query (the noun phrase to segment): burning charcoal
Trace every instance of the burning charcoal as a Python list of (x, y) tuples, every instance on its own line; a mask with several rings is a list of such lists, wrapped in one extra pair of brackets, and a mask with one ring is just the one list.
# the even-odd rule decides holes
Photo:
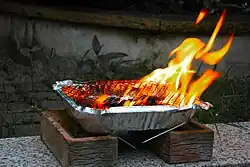
[(134, 99), (133, 99), (135, 103), (133, 104), (136, 106), (143, 105), (147, 105), (147, 102), (148, 96), (145, 95), (141, 95), (139, 98), (139, 96)]
[(66, 95), (68, 93), (69, 89), (72, 89), (72, 86), (64, 86), (63, 85), (62, 90)]
[(120, 86), (115, 88), (118, 88), (116, 89), (116, 93), (117, 93), (121, 95), (123, 95), (130, 85), (131, 88), (130, 84), (125, 84), (127, 83), (124, 84), (122, 83), (118, 85)]
[(156, 103), (157, 97), (153, 96), (149, 96), (148, 99), (148, 103), (147, 101), (148, 105), (157, 105), (157, 101)]
[(95, 100), (93, 106), (93, 108), (101, 109), (105, 109), (108, 108), (107, 103), (108, 105), (107, 101), (108, 103), (107, 99), (109, 98), (109, 95), (103, 94), (101, 95), (99, 95)]
[(174, 94), (170, 99), (168, 103), (171, 105), (174, 105), (177, 99), (180, 95), (179, 92), (175, 92)]
[(67, 92), (67, 96), (68, 96), (74, 99), (77, 97), (80, 91), (79, 89), (74, 89), (68, 93)]
[(83, 94), (81, 94), (75, 98), (75, 101), (82, 101), (87, 97)]
[(90, 83), (89, 88), (90, 94), (92, 94), (96, 93), (95, 90), (95, 86), (91, 84)]
[(106, 102), (108, 106), (111, 107), (124, 106), (125, 102), (129, 100), (125, 99), (121, 99), (120, 97), (114, 96), (109, 97), (105, 102), (105, 104)]
[(120, 106), (120, 98), (118, 97), (113, 96), (109, 97), (106, 101), (105, 99), (105, 103), (107, 103), (109, 107), (110, 106), (111, 107)]
[(161, 97), (164, 93), (166, 89), (167, 91), (167, 85), (163, 85), (159, 84), (158, 85), (155, 90), (155, 91), (152, 92), (151, 96)]
[(136, 95), (136, 94), (139, 90), (139, 88), (133, 88), (135, 87), (131, 88), (128, 90), (127, 91), (126, 93), (125, 91), (125, 95), (131, 96), (132, 97)]
[(113, 82), (111, 81), (107, 81), (107, 82), (104, 86), (104, 88), (103, 93), (106, 94), (112, 94), (112, 93), (111, 89), (112, 85)]
[(67, 93), (67, 95), (72, 93), (73, 91), (77, 89), (77, 87), (75, 86), (64, 86), (63, 88), (62, 86), (62, 90), (66, 95)]
[(89, 107), (93, 107), (93, 106), (95, 99), (96, 98), (91, 98), (87, 99), (84, 99), (80, 101), (76, 101), (76, 103), (80, 104), (80, 105)]
[(119, 102), (119, 106), (125, 106), (125, 104), (127, 101), (130, 102), (130, 100), (122, 100)]
[(101, 93), (101, 89), (99, 85), (96, 85), (95, 88), (95, 92), (97, 93)]
[(162, 104), (168, 105), (169, 103), (169, 102), (173, 96), (174, 96), (175, 92), (169, 92), (162, 102)]

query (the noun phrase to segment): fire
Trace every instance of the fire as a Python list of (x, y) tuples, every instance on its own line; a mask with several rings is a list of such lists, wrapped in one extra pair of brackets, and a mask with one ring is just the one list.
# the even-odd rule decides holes
[(202, 9), (200, 13), (199, 14), (196, 19), (195, 24), (199, 24), (207, 15), (208, 14), (208, 10), (206, 9)]
[[(220, 76), (218, 72), (210, 70), (205, 71), (205, 72), (200, 78), (195, 81), (192, 81), (192, 77), (195, 72), (192, 68), (192, 61), (195, 59), (201, 59), (205, 63), (210, 65), (214, 65), (218, 63), (226, 54), (231, 46), (234, 34), (231, 35), (226, 45), (219, 50), (211, 52), (209, 52), (212, 48), (216, 37), (223, 23), (226, 14), (226, 10), (224, 10), (221, 15), (217, 24), (207, 44), (203, 43), (200, 39), (196, 38), (188, 38), (183, 41), (179, 46), (170, 53), (170, 57), (176, 54), (175, 58), (171, 60), (166, 68), (162, 69), (157, 69), (150, 74), (146, 76), (141, 79), (142, 82), (155, 82), (160, 84), (169, 83), (169, 88), (168, 86), (169, 91), (177, 91), (185, 97), (180, 105), (187, 105), (195, 103), (195, 100), (200, 97), (203, 92), (209, 87), (214, 80)], [(207, 14), (207, 10), (202, 10), (198, 16), (195, 23), (198, 24)]]
[[(182, 106), (196, 104), (202, 106), (210, 106), (199, 100), (199, 99), (202, 94), (212, 83), (216, 79), (221, 75), (219, 73), (210, 69), (206, 70), (198, 79), (194, 80), (192, 75), (197, 72), (192, 67), (193, 60), (198, 59), (209, 65), (215, 65), (225, 56), (231, 46), (234, 34), (231, 35), (227, 43), (220, 49), (216, 51), (211, 51), (215, 40), (221, 28), (226, 14), (226, 10), (224, 10), (221, 15), (210, 38), (206, 45), (201, 39), (195, 38), (186, 38), (180, 45), (170, 52), (169, 57), (173, 57), (166, 68), (157, 69), (139, 80), (127, 81), (111, 81), (97, 82), (92, 85), (86, 85), (82, 88), (77, 90), (66, 87), (62, 89), (66, 95), (85, 105), (89, 103), (91, 107), (101, 109), (106, 109), (112, 106), (127, 106), (150, 105), (167, 105)], [(209, 13), (205, 10), (202, 10), (196, 19), (195, 24), (200, 23), (202, 19)]]

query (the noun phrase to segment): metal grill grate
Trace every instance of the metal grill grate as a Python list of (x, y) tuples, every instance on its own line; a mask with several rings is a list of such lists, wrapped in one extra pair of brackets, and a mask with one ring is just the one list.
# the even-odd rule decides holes
[[(75, 84), (68, 86), (62, 87), (62, 91), (69, 97), (80, 105), (85, 106), (96, 108), (100, 107), (105, 108), (117, 106), (123, 106), (127, 102), (134, 106), (157, 105), (165, 105), (178, 106), (182, 103), (184, 99), (184, 95), (179, 92), (171, 92), (167, 90), (168, 84), (163, 84), (165, 85), (160, 84), (141, 82), (137, 80), (115, 80), (111, 81), (99, 81), (83, 83)], [(102, 106), (96, 106), (96, 99), (105, 94), (105, 99), (102, 103)]]

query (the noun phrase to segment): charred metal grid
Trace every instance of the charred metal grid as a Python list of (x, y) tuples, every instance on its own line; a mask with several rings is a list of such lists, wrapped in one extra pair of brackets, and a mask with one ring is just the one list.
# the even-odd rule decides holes
[(113, 81), (100, 81), (85, 83), (80, 83), (62, 87), (62, 91), (69, 97), (77, 103), (83, 106), (93, 107), (93, 103), (99, 96), (104, 95), (108, 95), (107, 99), (104, 101), (109, 107), (122, 106), (127, 101), (134, 101), (134, 106), (147, 105), (169, 105), (178, 106), (184, 100), (184, 96), (177, 92), (171, 92), (167, 90), (168, 84), (163, 84), (165, 85), (153, 83), (139, 82), (135, 80), (115, 80)]

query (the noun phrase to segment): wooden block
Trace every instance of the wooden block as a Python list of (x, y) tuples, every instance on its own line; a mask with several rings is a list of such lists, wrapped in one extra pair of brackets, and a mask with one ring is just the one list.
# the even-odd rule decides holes
[(152, 141), (148, 146), (164, 160), (169, 163), (187, 163), (201, 161), (207, 161), (211, 160), (212, 156), (214, 136), (214, 132), (207, 127), (193, 120), (192, 119), (189, 123), (158, 138)]
[(66, 111), (47, 111), (42, 114), (41, 127), (41, 137), (43, 141), (51, 151), (63, 167), (74, 167), (78, 166), (91, 167), (109, 167), (114, 165), (117, 158), (118, 152), (118, 143), (117, 138), (109, 136), (95, 136), (89, 137), (90, 135), (78, 124), (68, 115)]

